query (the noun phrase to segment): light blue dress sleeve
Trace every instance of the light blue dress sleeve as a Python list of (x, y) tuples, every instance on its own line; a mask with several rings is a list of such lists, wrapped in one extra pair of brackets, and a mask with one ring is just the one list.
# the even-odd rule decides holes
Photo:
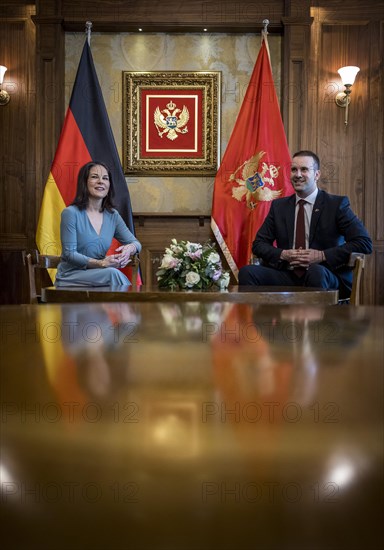
[(74, 266), (84, 269), (86, 268), (90, 257), (78, 252), (78, 222), (79, 214), (76, 207), (69, 207), (64, 209), (61, 216), (61, 222), (60, 229), (62, 249), (62, 260), (69, 263)]
[(141, 250), (141, 244), (132, 233), (128, 228), (118, 212), (114, 210), (114, 215), (116, 218), (116, 227), (114, 236), (122, 245), (129, 244), (135, 244), (136, 248), (138, 254)]

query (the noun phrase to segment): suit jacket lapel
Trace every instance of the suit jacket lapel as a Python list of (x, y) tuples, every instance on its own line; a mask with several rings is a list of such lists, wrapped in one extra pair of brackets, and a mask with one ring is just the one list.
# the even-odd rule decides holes
[(313, 240), (315, 233), (317, 224), (323, 209), (324, 199), (324, 191), (319, 190), (313, 208), (311, 219), (309, 237), (309, 248), (311, 248), (311, 244)]
[(286, 215), (285, 224), (286, 222), (286, 231), (289, 238), (289, 248), (293, 249), (294, 247), (293, 239), (294, 237), (295, 217), (296, 195), (294, 194), (288, 198), (288, 206), (285, 211)]

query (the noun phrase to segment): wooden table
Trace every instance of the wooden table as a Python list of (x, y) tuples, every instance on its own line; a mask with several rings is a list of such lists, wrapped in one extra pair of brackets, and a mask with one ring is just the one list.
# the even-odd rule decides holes
[(1, 306), (1, 430), (2, 520), (1, 541), (4, 548), (74, 549), (195, 550), (313, 549), (374, 549), (383, 547), (382, 513), (383, 451), (383, 307), (238, 304), (193, 301), (189, 302), (48, 304), (41, 306)]
[(193, 300), (201, 302), (210, 302), (215, 301), (220, 302), (266, 304), (304, 304), (333, 305), (338, 303), (338, 291), (304, 287), (243, 287), (233, 286), (225, 290), (193, 291), (172, 291), (160, 290), (156, 287), (132, 286), (127, 288), (117, 287), (89, 287), (85, 288), (73, 287), (64, 287), (60, 288), (50, 287), (42, 289), (42, 301), (48, 303), (97, 302), (156, 302), (160, 301), (169, 302), (187, 302)]

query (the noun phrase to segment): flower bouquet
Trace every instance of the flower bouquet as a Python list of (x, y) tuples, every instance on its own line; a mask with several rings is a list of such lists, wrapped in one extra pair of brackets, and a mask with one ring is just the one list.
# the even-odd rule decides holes
[(220, 257), (216, 251), (213, 243), (208, 242), (202, 245), (198, 243), (194, 243), (187, 241), (179, 241), (172, 239), (170, 246), (165, 250), (160, 267), (156, 274), (159, 287), (174, 290), (186, 289), (195, 290), (209, 289), (213, 287), (224, 289), (228, 287), (230, 276), (228, 272), (223, 270)]

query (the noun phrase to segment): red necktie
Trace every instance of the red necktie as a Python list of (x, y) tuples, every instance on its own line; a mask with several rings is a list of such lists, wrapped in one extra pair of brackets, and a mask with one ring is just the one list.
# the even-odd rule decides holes
[[(304, 249), (306, 248), (305, 235), (304, 207), (306, 201), (301, 198), (298, 202), (299, 208), (296, 221), (296, 223), (295, 250), (300, 248)], [(305, 268), (298, 267), (294, 269), (294, 273), (299, 277), (303, 276), (306, 270)]]

